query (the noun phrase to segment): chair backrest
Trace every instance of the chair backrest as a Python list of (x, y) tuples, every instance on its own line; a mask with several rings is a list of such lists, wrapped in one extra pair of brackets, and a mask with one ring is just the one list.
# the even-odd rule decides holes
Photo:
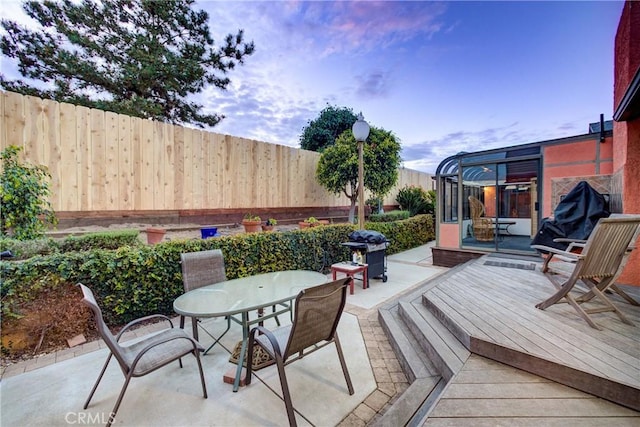
[(104, 321), (101, 310), (97, 303), (93, 293), (89, 288), (81, 283), (78, 283), (83, 293), (83, 303), (87, 305), (92, 310), (98, 333), (117, 360), (121, 368), (125, 373), (128, 371), (129, 367), (125, 360), (122, 353), (122, 349), (109, 329)]
[(479, 218), (483, 216), (485, 212), (485, 208), (481, 201), (476, 198), (472, 196), (469, 196), (468, 199), (470, 203), (470, 208), (471, 212), (470, 212), (472, 220)]
[(306, 289), (300, 292), (295, 301), (294, 318), (286, 349), (283, 355), (285, 361), (289, 356), (297, 353), (315, 344), (333, 339), (346, 302), (347, 288), (352, 278), (348, 277)]
[(181, 253), (181, 262), (184, 288), (185, 292), (207, 285), (225, 281), (226, 277), (224, 259), (221, 249), (211, 250), (187, 253)]
[(587, 278), (614, 277), (618, 272), (626, 254), (633, 248), (640, 232), (640, 215), (624, 215), (600, 219), (590, 236), (582, 252), (583, 257), (576, 266), (575, 274), (580, 278)]

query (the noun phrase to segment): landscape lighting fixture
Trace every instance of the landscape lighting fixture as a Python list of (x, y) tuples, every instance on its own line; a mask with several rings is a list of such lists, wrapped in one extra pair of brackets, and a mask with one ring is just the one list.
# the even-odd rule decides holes
[(370, 129), (361, 112), (357, 115), (357, 120), (352, 127), (352, 132), (358, 144), (358, 223), (360, 231), (364, 229), (364, 182), (363, 145), (369, 135)]

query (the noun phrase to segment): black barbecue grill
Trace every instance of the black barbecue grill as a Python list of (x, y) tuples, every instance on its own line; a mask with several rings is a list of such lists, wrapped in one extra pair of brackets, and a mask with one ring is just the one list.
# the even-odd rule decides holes
[(352, 253), (358, 250), (364, 257), (364, 261), (368, 266), (367, 271), (369, 279), (373, 278), (380, 279), (385, 283), (387, 279), (386, 249), (390, 241), (382, 234), (378, 232), (369, 230), (360, 230), (350, 233), (349, 237), (350, 241), (341, 244), (350, 249)]

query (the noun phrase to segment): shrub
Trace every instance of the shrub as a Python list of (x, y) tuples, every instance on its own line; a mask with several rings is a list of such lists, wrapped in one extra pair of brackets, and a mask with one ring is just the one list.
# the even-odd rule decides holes
[(21, 148), (14, 146), (9, 146), (3, 150), (0, 156), (2, 160), (2, 172), (0, 176), (0, 202), (3, 206), (0, 210), (0, 234), (4, 236), (11, 234), (15, 238), (19, 240), (29, 240), (43, 236), (48, 224), (57, 225), (57, 219), (48, 199), (50, 192), (48, 181), (50, 176), (45, 166), (36, 166), (21, 164), (18, 159), (18, 154)]
[(8, 238), (0, 238), (0, 251), (10, 250), (14, 256), (13, 261), (28, 259), (37, 255), (48, 255), (59, 252), (85, 251), (95, 249), (115, 249), (125, 246), (139, 246), (144, 244), (138, 237), (139, 232), (135, 230), (116, 231), (92, 233), (79, 236), (68, 236), (63, 239), (56, 240), (51, 238), (44, 238), (24, 241)]
[(84, 251), (98, 248), (105, 249), (116, 249), (125, 246), (139, 246), (144, 244), (138, 238), (139, 232), (136, 230), (122, 230), (120, 231), (115, 231), (91, 233), (79, 236), (68, 236), (59, 243), (60, 250), (63, 252), (80, 251)]
[(369, 206), (371, 210), (372, 215), (374, 214), (378, 214), (379, 212), (379, 207), (381, 207), (383, 203), (382, 199), (379, 197), (374, 197), (367, 200), (366, 199), (365, 205)]
[(432, 189), (428, 192), (423, 189), (423, 188), (415, 186), (406, 186), (399, 190), (396, 200), (402, 210), (406, 210), (410, 212), (410, 216), (414, 216), (420, 214), (434, 214), (435, 208), (435, 193)]
[(395, 211), (386, 212), (382, 214), (371, 214), (369, 220), (372, 222), (390, 222), (407, 219), (410, 217), (410, 212), (408, 211), (395, 210)]
[(15, 261), (31, 258), (38, 255), (49, 255), (58, 252), (59, 248), (56, 242), (51, 238), (44, 238), (24, 241), (10, 238), (0, 238), (0, 251), (10, 250), (14, 257), (10, 260)]

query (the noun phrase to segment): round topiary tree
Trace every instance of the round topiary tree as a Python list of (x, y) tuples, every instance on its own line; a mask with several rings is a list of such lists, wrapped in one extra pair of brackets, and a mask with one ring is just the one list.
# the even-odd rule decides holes
[(19, 161), (18, 154), (21, 148), (14, 146), (8, 146), (0, 155), (2, 162), (2, 171), (0, 175), (0, 235), (9, 236), (19, 240), (30, 240), (43, 236), (48, 224), (57, 225), (57, 219), (49, 201), (50, 192), (49, 183), (50, 175), (45, 167), (23, 164)]

